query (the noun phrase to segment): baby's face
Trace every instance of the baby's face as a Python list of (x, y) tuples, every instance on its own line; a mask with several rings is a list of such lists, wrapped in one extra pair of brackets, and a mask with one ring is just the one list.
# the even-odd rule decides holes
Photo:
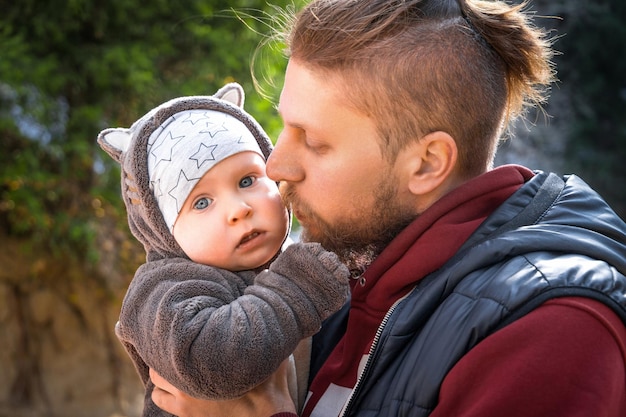
[(174, 237), (183, 250), (192, 261), (234, 271), (253, 269), (263, 265), (274, 257), (284, 241), (287, 231), (288, 213), (282, 202), (276, 183), (267, 177), (263, 158), (255, 152), (247, 151), (231, 156), (218, 163), (203, 176), (187, 198), (174, 225), (173, 232)]

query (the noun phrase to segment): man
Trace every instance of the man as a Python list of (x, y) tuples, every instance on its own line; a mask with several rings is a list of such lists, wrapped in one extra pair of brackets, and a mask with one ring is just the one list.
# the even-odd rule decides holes
[[(626, 226), (601, 198), (577, 177), (534, 172), (521, 166), (492, 167), (495, 150), (509, 123), (529, 105), (540, 104), (553, 77), (550, 44), (521, 8), (498, 2), (460, 1), (315, 1), (301, 11), (287, 37), (290, 57), (279, 107), (285, 126), (267, 163), (268, 176), (282, 183), (282, 193), (303, 227), (303, 239), (317, 241), (339, 254), (353, 272), (352, 299), (344, 309), (330, 318), (313, 340), (309, 392), (301, 416), (329, 417), (340, 416), (605, 416), (626, 416)], [(280, 384), (272, 378), (262, 394), (236, 402), (248, 405), (246, 415), (266, 416), (271, 412), (295, 412), (277, 401), (274, 408), (266, 406), (280, 396)], [(182, 416), (202, 415), (190, 400), (159, 379), (161, 406)], [(205, 405), (213, 416), (219, 405)]]

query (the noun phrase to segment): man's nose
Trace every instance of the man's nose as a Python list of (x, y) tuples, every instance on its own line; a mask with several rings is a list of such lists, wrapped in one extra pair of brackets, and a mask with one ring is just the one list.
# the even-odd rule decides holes
[(302, 181), (304, 178), (304, 172), (301, 159), (298, 150), (298, 143), (297, 138), (292, 137), (287, 130), (283, 130), (278, 139), (275, 146), (268, 159), (266, 165), (266, 170), (268, 177), (277, 182), (283, 181), (292, 182)]

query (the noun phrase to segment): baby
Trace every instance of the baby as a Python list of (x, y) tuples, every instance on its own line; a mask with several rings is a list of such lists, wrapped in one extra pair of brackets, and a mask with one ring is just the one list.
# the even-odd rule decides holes
[(176, 98), (153, 109), (127, 129), (112, 128), (102, 131), (98, 137), (99, 145), (121, 165), (123, 199), (127, 208), (130, 230), (145, 248), (147, 262), (139, 267), (124, 298), (116, 333), (135, 365), (146, 388), (144, 416), (170, 415), (157, 408), (151, 400), (152, 384), (149, 377), (150, 368), (181, 390), (194, 397), (215, 400), (231, 399), (242, 395), (267, 379), (294, 350), (299, 342), (318, 331), (322, 321), (347, 302), (349, 272), (336, 256), (314, 243), (285, 244), (288, 238), (290, 214), (283, 204), (276, 184), (265, 175), (265, 161), (272, 148), (271, 142), (257, 122), (243, 110), (243, 88), (232, 82), (213, 95)]

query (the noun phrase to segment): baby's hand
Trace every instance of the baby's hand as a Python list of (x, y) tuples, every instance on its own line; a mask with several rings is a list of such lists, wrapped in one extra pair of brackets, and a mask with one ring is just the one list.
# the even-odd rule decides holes
[(347, 282), (350, 275), (347, 267), (341, 262), (336, 254), (325, 250), (319, 243), (312, 242), (310, 243), (295, 243), (287, 247), (274, 263), (277, 264), (284, 264), (290, 271), (290, 276), (306, 274), (309, 278), (324, 277), (327, 279), (331, 276), (342, 282)]
[(339, 280), (347, 280), (350, 275), (348, 268), (340, 261), (338, 256), (335, 253), (326, 251), (319, 243), (313, 242), (311, 243), (299, 243), (290, 245), (286, 251), (292, 250), (296, 253), (300, 252), (305, 256), (311, 256), (316, 257), (320, 264), (332, 275)]
[(278, 257), (270, 267), (270, 271), (280, 274), (296, 284), (313, 299), (319, 311), (324, 318), (340, 308), (347, 301), (349, 294), (349, 270), (339, 259), (337, 255), (324, 249), (319, 243), (296, 243), (289, 246)]

